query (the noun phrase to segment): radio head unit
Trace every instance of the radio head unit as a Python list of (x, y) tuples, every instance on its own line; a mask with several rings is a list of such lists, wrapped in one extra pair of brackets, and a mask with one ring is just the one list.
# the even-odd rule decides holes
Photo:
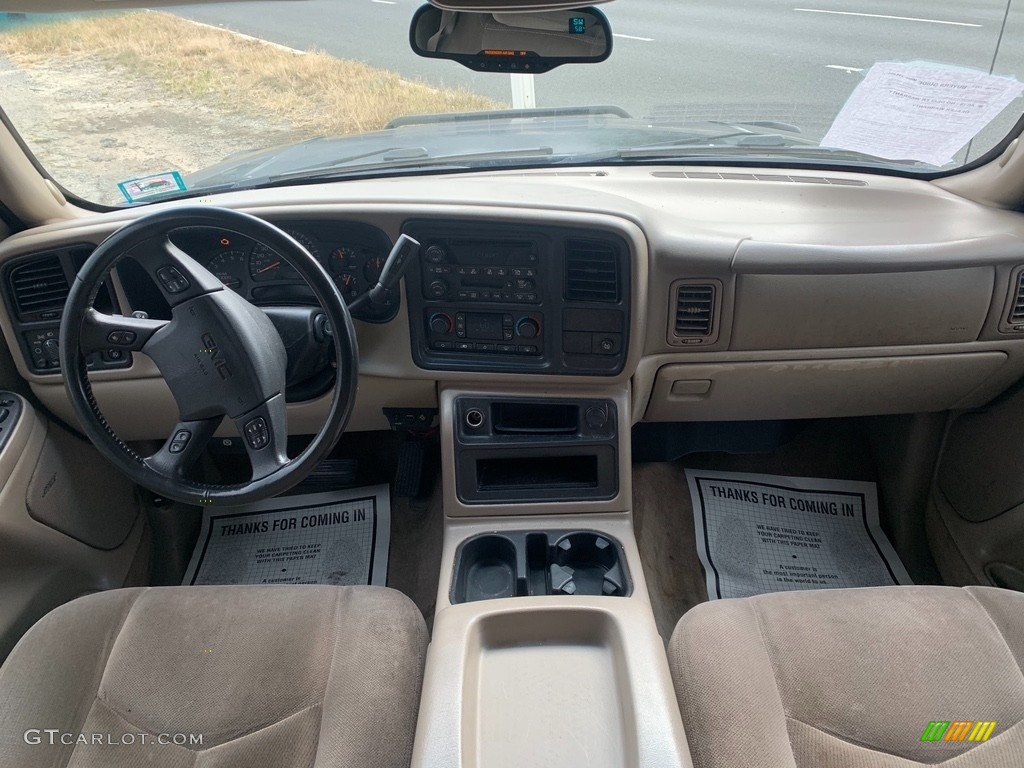
[(504, 370), (550, 373), (617, 374), (624, 365), (628, 327), (629, 266), (627, 245), (619, 236), (601, 232), (469, 222), (408, 222), (404, 230), (422, 243), (420, 257), (406, 275), (415, 363), (426, 369), (497, 371)]

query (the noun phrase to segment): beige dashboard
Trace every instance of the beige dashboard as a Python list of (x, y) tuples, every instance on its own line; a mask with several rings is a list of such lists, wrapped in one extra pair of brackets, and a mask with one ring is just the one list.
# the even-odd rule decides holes
[[(1024, 216), (965, 201), (926, 182), (837, 172), (787, 175), (767, 170), (611, 168), (562, 172), (540, 171), (360, 181), (231, 193), (204, 200), (282, 222), (323, 219), (358, 222), (380, 228), (393, 242), (409, 220), (506, 223), (518, 226), (558, 226), (618, 236), (627, 245), (630, 280), (628, 346), (621, 372), (611, 375), (554, 375), (509, 371), (497, 373), (423, 369), (414, 364), (407, 294), (397, 317), (387, 325), (357, 324), (360, 358), (360, 386), (350, 430), (386, 429), (381, 407), (437, 406), (439, 384), (582, 393), (629, 385), (631, 420), (682, 421), (823, 417), (945, 410), (982, 405), (1024, 375), (1024, 322), (1011, 322), (1024, 270)], [(137, 354), (130, 368), (93, 373), (94, 392), (113, 427), (128, 440), (165, 437), (178, 416), (172, 399), (151, 361)], [(0, 262), (77, 243), (98, 243), (118, 227), (156, 207), (77, 216), (15, 235), (0, 244)], [(43, 403), (68, 422), (73, 420), (59, 374), (35, 374), (21, 355), (7, 300), (0, 321), (21, 373)], [(289, 407), (289, 429), (297, 435), (316, 431), (327, 405), (316, 400)], [(709, 324), (692, 331), (693, 299), (702, 303)], [(114, 285), (123, 312), (131, 309), (120, 286)]]

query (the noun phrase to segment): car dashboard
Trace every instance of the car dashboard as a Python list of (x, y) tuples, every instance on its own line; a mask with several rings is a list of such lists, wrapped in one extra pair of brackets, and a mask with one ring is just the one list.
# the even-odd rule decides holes
[[(292, 234), (327, 270), (349, 302), (370, 289), (396, 237), (405, 232), (421, 241), (420, 253), (389, 303), (356, 311), (361, 382), (350, 430), (387, 429), (384, 407), (436, 407), (445, 386), (616, 397), (625, 406), (624, 423), (792, 419), (938, 411), (983, 405), (1024, 374), (1024, 228), (1019, 214), (980, 206), (923, 181), (861, 174), (632, 167), (458, 174), (343, 182), (222, 194), (209, 201), (266, 218)], [(190, 205), (187, 201), (91, 214), (20, 233), (0, 244), (1, 323), (19, 370), (45, 405), (71, 422), (54, 350), (64, 287), (95, 245), (121, 225), (153, 209)], [(265, 307), (309, 306), (312, 295), (277, 253), (229, 233), (190, 228), (186, 219), (174, 242), (252, 302)], [(176, 419), (175, 405), (151, 361), (138, 353), (123, 358), (104, 353), (91, 361), (93, 389), (112, 426), (127, 440), (164, 438)], [(165, 313), (128, 262), (115, 269), (96, 302), (103, 311)], [(319, 394), (289, 406), (289, 427), (293, 434), (312, 434), (328, 405)]]

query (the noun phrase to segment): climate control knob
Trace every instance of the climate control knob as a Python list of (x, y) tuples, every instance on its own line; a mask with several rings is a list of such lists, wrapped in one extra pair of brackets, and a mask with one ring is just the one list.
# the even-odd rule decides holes
[(428, 293), (431, 298), (443, 298), (447, 294), (449, 285), (443, 280), (433, 280), (428, 287)]
[(516, 333), (520, 338), (531, 339), (537, 337), (540, 331), (540, 326), (538, 322), (532, 318), (528, 317), (523, 317), (517, 322), (515, 327)]
[(434, 313), (429, 317), (428, 324), (431, 332), (435, 334), (442, 335), (448, 334), (452, 331), (453, 325), (452, 318), (448, 315), (444, 313)]

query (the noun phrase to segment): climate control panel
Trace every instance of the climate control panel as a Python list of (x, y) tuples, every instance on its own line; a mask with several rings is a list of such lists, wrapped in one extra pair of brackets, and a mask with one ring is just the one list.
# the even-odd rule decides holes
[(427, 343), (431, 350), (491, 354), (542, 355), (544, 351), (543, 336), (543, 317), (540, 313), (463, 311), (455, 308), (439, 307), (425, 310)]

